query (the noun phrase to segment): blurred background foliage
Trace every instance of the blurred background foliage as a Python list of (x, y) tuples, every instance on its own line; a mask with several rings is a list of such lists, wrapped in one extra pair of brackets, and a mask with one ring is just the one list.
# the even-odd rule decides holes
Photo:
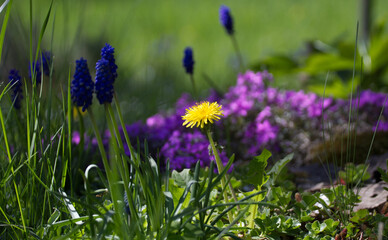
[[(93, 76), (95, 63), (100, 57), (100, 50), (106, 42), (115, 47), (119, 78), (115, 83), (115, 88), (118, 95), (128, 123), (138, 120), (143, 120), (156, 112), (170, 108), (183, 91), (190, 92), (191, 86), (182, 66), (183, 49), (187, 46), (193, 47), (195, 60), (194, 75), (203, 96), (211, 86), (210, 81), (223, 91), (235, 84), (238, 66), (232, 44), (219, 22), (218, 10), (222, 3), (230, 7), (235, 23), (236, 35), (246, 66), (251, 69), (258, 70), (267, 69), (273, 73), (275, 78), (274, 85), (281, 88), (314, 90), (319, 93), (323, 92), (322, 86), (328, 71), (332, 72), (329, 78), (329, 93), (344, 97), (351, 78), (357, 21), (362, 17), (362, 1), (348, 0), (305, 0), (291, 1), (287, 0), (193, 1), (165, 0), (161, 1), (145, 0), (116, 0), (112, 1), (94, 0), (56, 0), (53, 6), (53, 14), (49, 21), (41, 48), (52, 51), (54, 60), (54, 89), (66, 86), (69, 73), (73, 76), (76, 58), (87, 57), (90, 70)], [(365, 66), (365, 80), (370, 81), (377, 79), (374, 83), (365, 85), (379, 90), (387, 83), (386, 64), (388, 60), (388, 37), (386, 24), (388, 1), (382, 0), (374, 0), (371, 17), (373, 25), (370, 41), (359, 45), (364, 58)], [(15, 68), (20, 69), (24, 77), (28, 78), (30, 0), (14, 1), (4, 46), (2, 75), (5, 80), (9, 69)], [(33, 23), (32, 29), (34, 51), (39, 33), (51, 1), (47, 0), (33, 1), (32, 15)], [(360, 60), (357, 60), (357, 69), (360, 69)]]

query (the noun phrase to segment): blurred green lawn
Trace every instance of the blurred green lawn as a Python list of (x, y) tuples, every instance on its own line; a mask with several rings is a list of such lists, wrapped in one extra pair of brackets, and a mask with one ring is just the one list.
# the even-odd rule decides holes
[[(53, 12), (44, 39), (42, 48), (48, 50), (52, 49), (54, 55), (55, 81), (64, 85), (67, 80), (69, 68), (74, 72), (74, 61), (82, 57), (87, 58), (92, 75), (101, 48), (106, 42), (115, 47), (119, 76), (115, 87), (129, 123), (144, 118), (161, 110), (170, 108), (183, 91), (191, 91), (189, 78), (185, 74), (181, 62), (184, 47), (193, 46), (195, 61), (195, 79), (204, 96), (209, 86), (203, 75), (207, 74), (223, 91), (235, 83), (238, 72), (233, 48), (230, 40), (219, 22), (218, 10), (221, 4), (229, 5), (235, 22), (236, 37), (247, 66), (264, 57), (276, 53), (292, 53), (303, 46), (304, 41), (318, 39), (328, 43), (337, 37), (342, 36), (350, 40), (355, 39), (356, 26), (360, 11), (357, 0), (257, 0), (223, 1), (215, 0), (211, 1), (165, 0), (161, 1), (143, 0), (113, 0), (109, 1), (95, 0), (64, 0), (54, 1)], [(29, 30), (29, 0), (18, 0), (13, 3), (10, 24), (6, 38), (5, 52), (3, 57), (6, 61), (5, 69), (18, 68), (28, 74)], [(33, 1), (34, 36), (37, 37), (50, 3), (48, 0)], [(387, 19), (388, 0), (375, 0), (373, 20)], [(298, 78), (276, 82), (277, 86), (298, 88)]]

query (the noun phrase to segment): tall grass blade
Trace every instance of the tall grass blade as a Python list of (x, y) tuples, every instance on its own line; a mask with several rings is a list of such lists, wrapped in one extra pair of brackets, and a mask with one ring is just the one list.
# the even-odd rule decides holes
[[(0, 65), (1, 63), (2, 55), (4, 39), (5, 38), (5, 34), (8, 23), (10, 13), (12, 4), (12, 0), (8, 0), (3, 3), (3, 4), (0, 8), (0, 13), (1, 13), (3, 9), (7, 6), (7, 9), (4, 18), (0, 34)], [(6, 5), (8, 4), (8, 6)]]
[[(13, 177), (13, 183), (17, 200), (20, 213), (24, 232), (28, 231), (27, 230), (22, 208), (20, 199), (19, 195), (19, 191), (17, 185), (15, 181), (15, 177), (14, 172), (12, 167), (11, 166), (11, 170)], [(4, 141), (6, 148), (7, 155), (10, 165), (12, 161), (12, 159), (10, 149), (8, 142), (4, 120), (1, 108), (0, 109), (0, 120), (3, 133)]]
[(3, 10), (7, 5), (10, 1), (11, 0), (8, 0), (4, 1), (4, 2), (0, 7), (0, 14)]

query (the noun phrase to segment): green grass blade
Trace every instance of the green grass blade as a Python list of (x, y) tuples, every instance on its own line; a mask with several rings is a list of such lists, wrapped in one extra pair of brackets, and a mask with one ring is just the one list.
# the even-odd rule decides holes
[[(48, 22), (50, 17), (53, 3), (53, 0), (52, 0), (50, 4), (50, 6), (47, 14), (46, 15), (45, 19), (43, 23), (42, 29), (41, 29), (38, 41), (38, 43), (35, 56), (35, 61), (36, 61), (40, 58), (39, 56), (40, 48), (43, 37), (44, 34), (47, 27)], [(43, 74), (42, 75), (43, 77)]]
[(223, 229), (221, 233), (217, 236), (217, 240), (222, 238), (238, 221), (245, 215), (248, 210), (249, 210), (250, 206), (245, 207), (241, 212), (240, 210), (240, 212), (234, 220), (233, 218), (233, 220), (227, 227)]
[[(12, 160), (12, 159), (7, 137), (6, 130), (5, 126), (2, 111), (0, 107), (0, 120), (3, 133), (4, 141), (6, 146), (7, 156), (9, 160), (10, 165)], [(20, 199), (19, 195), (19, 191), (14, 177), (13, 182), (13, 183), (17, 200), (20, 213), (24, 231), (25, 232), (27, 231), (24, 217), (23, 213)], [(14, 172), (12, 166), (11, 169), (12, 173), (14, 176)]]
[(7, 4), (8, 3), (7, 9), (5, 14), (4, 19), (1, 30), (0, 35), (0, 65), (2, 57), (1, 59), (2, 54), (3, 46), (5, 35), (6, 30), (8, 23), (10, 13), (12, 5), (12, 0), (8, 0), (10, 1), (7, 1), (0, 7), (4, 8)]
[[(67, 119), (67, 123), (68, 127), (67, 126), (68, 139), (68, 143), (67, 141), (68, 147), (68, 157), (63, 160), (64, 161), (62, 171), (61, 183), (61, 187), (64, 188), (65, 187), (67, 175), (68, 167), (71, 163), (71, 156), (72, 158), (71, 151), (72, 130), (72, 124), (71, 126), (72, 121), (71, 112), (72, 107), (71, 104), (71, 93), (70, 89), (71, 83), (71, 71), (69, 70), (68, 80), (67, 91), (67, 98), (65, 102), (65, 100), (62, 88), (61, 87), (62, 97), (62, 106), (64, 114), (64, 119), (68, 118)], [(67, 112), (66, 110), (65, 103), (67, 103)], [(70, 178), (70, 183), (72, 189), (72, 187), (71, 180)]]

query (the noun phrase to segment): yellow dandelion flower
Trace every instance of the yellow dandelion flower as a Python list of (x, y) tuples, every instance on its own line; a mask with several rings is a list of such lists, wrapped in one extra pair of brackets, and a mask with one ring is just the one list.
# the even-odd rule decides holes
[(185, 115), (181, 118), (186, 121), (183, 124), (183, 126), (190, 127), (192, 128), (194, 126), (203, 128), (208, 122), (213, 123), (213, 121), (217, 121), (221, 118), (218, 116), (223, 116), (223, 110), (220, 109), (223, 107), (216, 102), (210, 103), (207, 101), (205, 101), (201, 103), (198, 103), (194, 106), (187, 109)]

